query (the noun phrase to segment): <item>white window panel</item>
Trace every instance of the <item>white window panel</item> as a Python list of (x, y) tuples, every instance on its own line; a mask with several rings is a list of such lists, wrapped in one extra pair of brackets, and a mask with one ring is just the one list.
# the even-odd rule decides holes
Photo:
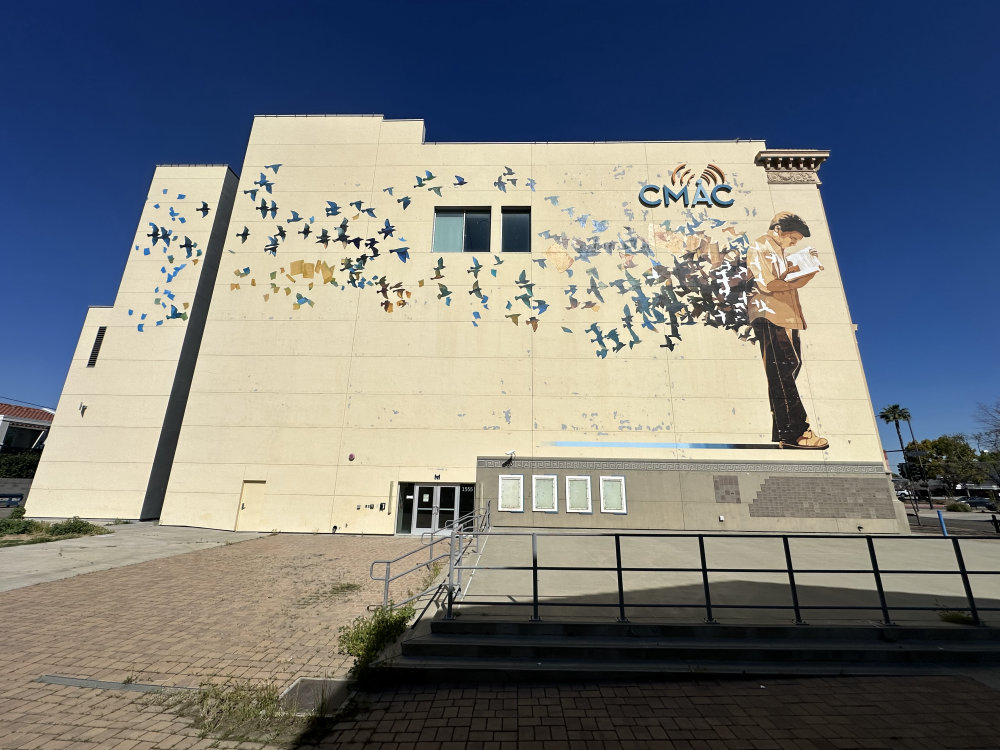
[(557, 477), (553, 475), (539, 475), (532, 477), (533, 481), (533, 510), (541, 512), (558, 512), (557, 486)]
[(523, 475), (500, 475), (499, 480), (499, 503), (498, 510), (502, 511), (517, 512), (523, 512)]
[(435, 215), (432, 245), (433, 252), (462, 252), (463, 248), (464, 222), (464, 212), (454, 212), (438, 211)]
[(591, 499), (591, 485), (589, 476), (566, 476), (566, 494), (567, 512), (588, 513), (592, 512)]
[(608, 513), (615, 513), (626, 514), (626, 506), (625, 481), (624, 477), (601, 476), (600, 480), (601, 486), (601, 512)]

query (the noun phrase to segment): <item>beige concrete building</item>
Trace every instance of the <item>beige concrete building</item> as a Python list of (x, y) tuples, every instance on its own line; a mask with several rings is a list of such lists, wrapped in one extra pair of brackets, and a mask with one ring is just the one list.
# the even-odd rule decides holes
[(40, 516), (81, 516), (132, 519), (158, 517), (202, 334), (236, 190), (237, 178), (227, 166), (160, 166), (155, 171), (114, 305), (89, 309), (58, 405), (52, 428), (29, 495), (29, 513)]
[(772, 151), (759, 141), (610, 143), (426, 143), (422, 120), (390, 121), (378, 116), (256, 117), (240, 181), (223, 167), (162, 167), (157, 169), (115, 306), (90, 311), (27, 507), (34, 516), (160, 517), (162, 523), (236, 529), (393, 534), (441, 528), (461, 512), (490, 505), (494, 525), (719, 530), (855, 531), (905, 533), (907, 523), (890, 485), (816, 175), (826, 151)]

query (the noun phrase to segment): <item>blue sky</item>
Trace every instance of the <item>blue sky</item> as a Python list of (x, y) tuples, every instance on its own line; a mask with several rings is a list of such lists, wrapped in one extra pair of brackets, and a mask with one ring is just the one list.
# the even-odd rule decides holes
[[(227, 163), (239, 172), (253, 114), (378, 113), (397, 118), (423, 118), (429, 141), (536, 141), (766, 139), (770, 148), (825, 148), (833, 154), (821, 171), (823, 195), (875, 409), (894, 402), (910, 408), (917, 437), (976, 431), (975, 405), (1000, 399), (1000, 356), (997, 343), (997, 145), (1000, 2), (735, 3), (719, 0), (708, 3), (344, 3), (80, 2), (20, 3), (6, 8), (0, 35), (5, 95), (0, 137), (6, 146), (0, 193), (3, 360), (0, 397), (55, 406), (88, 305), (112, 304), (154, 165), (161, 163)], [(886, 449), (897, 445), (892, 426), (881, 430)]]

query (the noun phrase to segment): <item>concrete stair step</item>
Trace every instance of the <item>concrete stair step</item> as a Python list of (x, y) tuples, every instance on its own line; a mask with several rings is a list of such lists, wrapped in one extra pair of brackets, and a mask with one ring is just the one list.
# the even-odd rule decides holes
[(956, 626), (926, 627), (897, 627), (876, 625), (822, 626), (802, 625), (751, 626), (702, 624), (686, 625), (670, 625), (639, 623), (538, 622), (459, 618), (455, 620), (437, 619), (431, 622), (431, 632), (436, 635), (477, 635), (529, 637), (565, 637), (687, 638), (717, 642), (730, 640), (737, 641), (760, 639), (799, 642), (836, 641), (892, 643), (910, 641), (922, 641), (949, 644), (965, 643), (1000, 644), (1000, 629), (988, 627)]
[(364, 681), (385, 684), (402, 681), (559, 680), (603, 679), (710, 678), (833, 675), (949, 674), (956, 668), (1000, 666), (1000, 631), (991, 628), (950, 626), (946, 627), (663, 625), (635, 623), (535, 622), (461, 618), (453, 620), (434, 619), (401, 643), (399, 651), (372, 669)]
[(367, 671), (361, 680), (364, 685), (385, 686), (403, 683), (553, 681), (616, 680), (772, 678), (814, 676), (868, 676), (954, 674), (947, 666), (928, 664), (862, 664), (839, 661), (800, 663), (750, 662), (735, 660), (684, 660), (611, 659), (607, 660), (553, 659), (530, 660), (502, 657), (468, 658), (460, 656), (425, 658), (402, 656)]
[(793, 648), (786, 640), (754, 638), (722, 640), (718, 639), (556, 636), (535, 635), (523, 636), (472, 634), (433, 634), (404, 641), (402, 645), (402, 656), (424, 658), (459, 657), (470, 659), (486, 658), (586, 660), (592, 662), (623, 660), (662, 661), (680, 659), (694, 662), (734, 660), (753, 663), (768, 662), (802, 663), (806, 662), (909, 663), (941, 663), (1000, 662), (1000, 644), (964, 643), (943, 644), (939, 641), (923, 641), (909, 640), (897, 643), (817, 639), (812, 641), (795, 643)]

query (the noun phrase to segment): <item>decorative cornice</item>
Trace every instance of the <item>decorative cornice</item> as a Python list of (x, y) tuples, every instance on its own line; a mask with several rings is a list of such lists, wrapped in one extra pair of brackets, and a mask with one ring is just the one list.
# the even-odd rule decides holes
[(768, 184), (820, 184), (817, 172), (829, 156), (830, 152), (826, 150), (765, 150), (758, 153), (755, 159), (755, 164), (764, 168), (767, 175)]

